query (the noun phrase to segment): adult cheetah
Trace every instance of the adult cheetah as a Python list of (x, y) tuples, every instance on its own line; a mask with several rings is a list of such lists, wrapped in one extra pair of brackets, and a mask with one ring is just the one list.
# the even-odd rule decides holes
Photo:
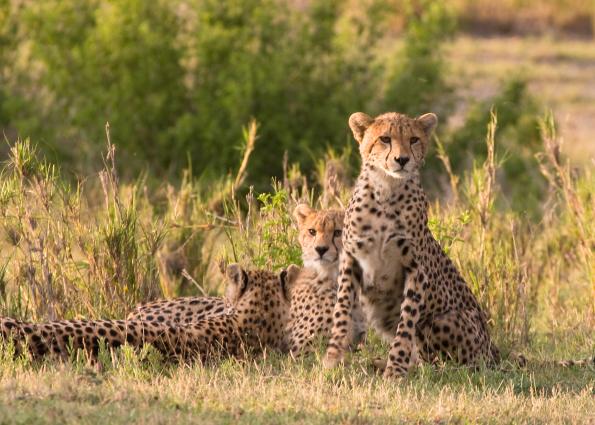
[(48, 354), (67, 359), (72, 349), (81, 349), (87, 352), (91, 358), (96, 358), (102, 340), (110, 349), (126, 344), (137, 347), (150, 343), (166, 356), (185, 359), (201, 358), (204, 362), (216, 355), (241, 356), (246, 350), (256, 352), (266, 348), (287, 351), (287, 346), (284, 331), (288, 319), (289, 297), (286, 285), (287, 278), (297, 271), (297, 266), (292, 266), (278, 274), (263, 270), (246, 270), (234, 263), (226, 268), (227, 285), (225, 299), (229, 308), (223, 313), (185, 324), (155, 320), (67, 320), (44, 323), (27, 323), (8, 318), (0, 318), (0, 335), (3, 340), (13, 339), (17, 354), (27, 349), (34, 359)]
[(403, 376), (420, 358), (429, 361), (441, 354), (462, 364), (473, 364), (483, 360), (489, 363), (499, 360), (499, 353), (489, 335), (486, 316), (475, 297), (451, 261), (431, 234), (427, 224), (428, 203), (420, 182), (419, 170), (426, 154), (431, 134), (437, 123), (437, 116), (431, 113), (414, 118), (398, 113), (387, 113), (373, 118), (363, 113), (355, 113), (349, 119), (349, 125), (358, 144), (362, 160), (362, 167), (346, 212), (339, 278), (338, 300), (335, 306), (332, 335), (324, 360), (325, 367), (333, 367), (343, 359), (353, 327), (351, 313), (357, 294), (361, 296), (362, 307), (369, 322), (391, 345), (384, 377)]

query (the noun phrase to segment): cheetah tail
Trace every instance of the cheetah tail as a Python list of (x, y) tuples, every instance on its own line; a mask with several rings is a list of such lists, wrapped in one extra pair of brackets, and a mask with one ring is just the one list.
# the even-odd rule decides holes
[(595, 367), (595, 356), (590, 357), (582, 359), (549, 360), (537, 362), (529, 361), (523, 354), (515, 353), (510, 353), (508, 360), (512, 363), (522, 368), (526, 367), (529, 363), (534, 364), (541, 366), (555, 366), (568, 368), (569, 367)]

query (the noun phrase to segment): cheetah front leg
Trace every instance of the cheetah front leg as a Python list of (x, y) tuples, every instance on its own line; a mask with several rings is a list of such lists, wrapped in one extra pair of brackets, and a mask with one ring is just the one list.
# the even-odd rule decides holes
[(415, 330), (418, 323), (424, 307), (423, 285), (425, 278), (424, 272), (417, 267), (407, 272), (404, 288), (404, 297), (401, 304), (400, 317), (397, 327), (396, 334), (391, 346), (386, 367), (383, 374), (384, 378), (391, 377), (400, 377), (406, 375), (412, 364), (416, 363), (416, 359), (418, 352), (418, 348), (416, 345)]
[(331, 337), (323, 362), (324, 368), (332, 368), (336, 366), (344, 360), (344, 356), (353, 339), (353, 319), (352, 314), (354, 307), (358, 283), (355, 278), (355, 271), (359, 266), (354, 257), (344, 251), (341, 255), (339, 277), (339, 283), (336, 302), (333, 314), (333, 327), (331, 333)]

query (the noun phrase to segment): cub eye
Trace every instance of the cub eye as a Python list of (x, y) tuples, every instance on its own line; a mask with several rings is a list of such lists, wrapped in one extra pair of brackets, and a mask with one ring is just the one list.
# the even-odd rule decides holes
[(386, 144), (390, 144), (391, 142), (391, 137), (387, 136), (381, 136), (380, 138), (381, 142), (385, 143)]
[(417, 137), (411, 137), (410, 140), (410, 144), (412, 145), (418, 142), (419, 142), (420, 139)]
[(342, 233), (342, 230), (338, 229), (336, 230), (334, 230), (334, 237), (340, 237)]
[(310, 229), (308, 229), (308, 231), (311, 236), (315, 236), (316, 234), (316, 230), (312, 228)]

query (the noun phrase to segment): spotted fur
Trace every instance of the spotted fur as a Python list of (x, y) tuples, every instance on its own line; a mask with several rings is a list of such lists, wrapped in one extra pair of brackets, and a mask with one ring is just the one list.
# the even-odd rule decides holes
[(102, 341), (111, 349), (126, 344), (136, 347), (149, 343), (168, 357), (191, 359), (198, 357), (205, 361), (217, 354), (239, 356), (248, 351), (258, 351), (268, 348), (286, 351), (287, 347), (284, 330), (288, 320), (289, 296), (286, 285), (287, 271), (282, 271), (279, 275), (263, 270), (245, 270), (235, 263), (227, 267), (226, 310), (218, 315), (209, 316), (191, 323), (184, 324), (162, 321), (157, 318), (153, 320), (118, 320), (114, 321), (100, 320), (87, 321), (81, 320), (68, 320), (44, 323), (27, 323), (8, 318), (0, 318), (0, 334), (3, 340), (13, 339), (18, 354), (27, 349), (34, 359), (49, 354), (66, 359), (72, 349), (82, 349), (95, 358)]
[(181, 297), (173, 299), (162, 299), (138, 305), (133, 311), (128, 314), (127, 320), (135, 320), (180, 323), (192, 323), (211, 316), (215, 316), (223, 313), (230, 308), (229, 303), (222, 297), (209, 296), (200, 297), (195, 295), (190, 297)]
[(499, 355), (489, 336), (486, 317), (475, 297), (453, 264), (433, 237), (427, 225), (427, 200), (419, 180), (419, 170), (424, 160), (431, 134), (437, 122), (435, 114), (426, 114), (416, 119), (392, 112), (373, 118), (361, 113), (350, 116), (350, 126), (358, 143), (363, 165), (346, 213), (339, 279), (338, 301), (335, 306), (332, 335), (324, 362), (330, 368), (342, 360), (348, 343), (346, 339), (352, 328), (351, 312), (354, 299), (360, 294), (363, 308), (369, 322), (391, 346), (384, 376), (402, 376), (421, 359), (430, 361), (440, 354), (466, 365), (482, 360), (494, 362)]
[[(481, 361), (492, 364), (500, 360), (500, 355), (489, 334), (486, 315), (459, 272), (434, 238), (427, 225), (428, 202), (420, 182), (419, 172), (426, 154), (431, 134), (437, 123), (437, 117), (432, 113), (413, 118), (397, 113), (387, 113), (374, 118), (362, 113), (356, 113), (350, 117), (349, 124), (358, 143), (363, 165), (345, 215), (345, 225), (343, 235), (343, 251), (340, 258), (339, 288), (335, 307), (332, 334), (324, 360), (324, 365), (331, 368), (343, 360), (353, 328), (352, 311), (358, 294), (368, 321), (391, 346), (384, 370), (385, 377), (403, 376), (419, 361), (433, 361), (439, 357), (451, 359), (461, 364), (473, 365)], [(566, 366), (593, 363), (593, 359), (581, 361), (557, 362)]]
[[(287, 275), (291, 301), (291, 315), (287, 330), (291, 355), (305, 354), (311, 350), (313, 342), (317, 339), (330, 337), (333, 309), (336, 301), (339, 258), (342, 248), (341, 236), (343, 225), (344, 212), (337, 210), (314, 210), (306, 204), (299, 204), (294, 211), (294, 217), (297, 224), (304, 268), (291, 276)], [(354, 311), (355, 332), (351, 339), (353, 343), (357, 342), (362, 339), (365, 332), (365, 325), (361, 311), (357, 306)]]

